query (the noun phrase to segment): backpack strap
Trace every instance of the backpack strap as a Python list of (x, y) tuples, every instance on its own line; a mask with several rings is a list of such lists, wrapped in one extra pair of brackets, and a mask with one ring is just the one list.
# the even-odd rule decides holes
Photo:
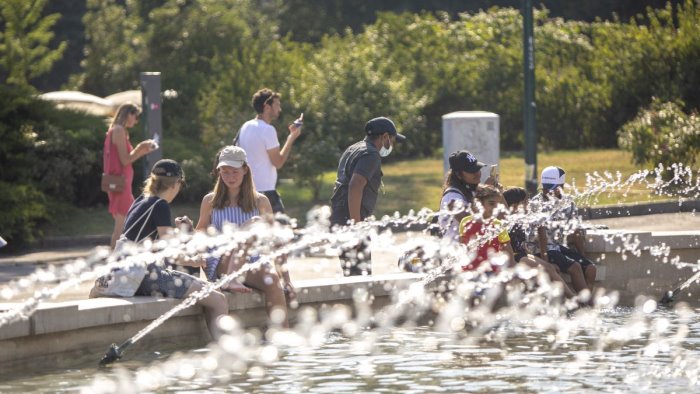
[(447, 194), (451, 192), (455, 192), (460, 194), (462, 197), (462, 198), (466, 200), (466, 197), (463, 192), (459, 189), (453, 186), (449, 186), (443, 191), (442, 196), (443, 197)]
[(137, 244), (143, 240), (140, 237), (143, 230), (154, 209), (155, 205), (162, 199), (158, 198), (153, 204), (151, 204), (147, 210), (143, 212), (143, 214), (127, 229), (122, 233), (125, 234), (129, 232), (134, 228), (134, 226), (137, 224), (146, 216), (146, 217), (142, 224), (136, 239)]
[(240, 146), (239, 144), (241, 129), (242, 131), (242, 126), (238, 131), (232, 142), (233, 145), (236, 146)]

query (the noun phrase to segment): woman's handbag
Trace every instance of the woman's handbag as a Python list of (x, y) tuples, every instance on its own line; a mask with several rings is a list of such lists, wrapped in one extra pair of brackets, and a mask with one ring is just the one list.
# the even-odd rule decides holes
[(121, 175), (117, 175), (107, 174), (103, 173), (101, 181), (101, 190), (106, 193), (113, 192), (122, 192), (124, 188), (125, 184), (125, 178)]
[[(134, 263), (123, 267), (114, 269), (109, 273), (97, 278), (89, 294), (89, 298), (104, 297), (132, 297), (138, 289), (145, 276), (148, 272), (148, 267), (142, 262), (134, 262)], [(129, 229), (125, 230), (117, 242), (112, 255), (118, 256), (123, 253), (123, 249), (129, 241), (124, 234), (128, 233), (135, 226), (145, 217), (138, 234), (136, 238), (138, 240), (156, 204), (161, 199), (158, 199), (142, 214), (140, 218), (133, 223)]]
[(109, 143), (105, 153), (106, 159), (104, 162), (105, 164), (104, 172), (101, 179), (101, 191), (108, 193), (118, 193), (123, 191), (125, 186), (125, 179), (123, 175), (119, 174), (110, 174), (111, 169), (107, 168), (110, 162), (110, 152), (112, 143), (111, 139), (112, 139), (111, 133), (106, 137), (109, 138)]

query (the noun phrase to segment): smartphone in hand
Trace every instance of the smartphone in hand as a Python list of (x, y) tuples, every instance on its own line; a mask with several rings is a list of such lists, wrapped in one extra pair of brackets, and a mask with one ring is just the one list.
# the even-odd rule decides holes
[(299, 117), (299, 118), (295, 120), (293, 124), (295, 128), (296, 127), (301, 127), (303, 124), (303, 112), (302, 112)]
[(152, 139), (152, 150), (157, 150), (159, 147), (160, 136), (159, 133), (155, 133)]
[(490, 173), (490, 177), (494, 180), (495, 183), (499, 183), (500, 182), (499, 175), (499, 168), (497, 164), (493, 165), (491, 165)]
[(491, 165), (490, 173), (490, 177), (491, 176), (497, 179), (499, 175), (499, 169), (497, 164), (493, 164), (495, 165)]

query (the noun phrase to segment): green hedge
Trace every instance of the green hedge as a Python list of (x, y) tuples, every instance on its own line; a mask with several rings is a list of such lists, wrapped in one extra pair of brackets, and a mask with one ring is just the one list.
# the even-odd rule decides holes
[(41, 235), (41, 226), (50, 220), (54, 204), (69, 203), (76, 206), (90, 206), (106, 201), (106, 195), (99, 190), (100, 177), (102, 166), (102, 147), (106, 125), (104, 119), (70, 111), (58, 110), (50, 103), (34, 98), (31, 92), (19, 87), (3, 86), (0, 90), (0, 138), (3, 142), (0, 146), (0, 203), (4, 212), (0, 217), (0, 233), (12, 247), (19, 247)]

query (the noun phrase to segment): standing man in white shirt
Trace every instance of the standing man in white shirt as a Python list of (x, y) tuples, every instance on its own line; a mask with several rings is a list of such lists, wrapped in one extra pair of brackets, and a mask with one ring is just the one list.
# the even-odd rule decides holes
[(303, 115), (293, 123), (288, 126), (289, 134), (281, 150), (276, 130), (270, 123), (280, 117), (281, 109), (280, 94), (264, 87), (254, 94), (252, 100), (252, 104), (257, 114), (255, 118), (244, 123), (233, 141), (234, 145), (238, 145), (246, 151), (256, 190), (266, 195), (271, 203), (274, 212), (284, 212), (284, 207), (280, 195), (276, 190), (277, 176), (277, 170), (283, 167), (288, 159), (294, 143), (301, 133)]

